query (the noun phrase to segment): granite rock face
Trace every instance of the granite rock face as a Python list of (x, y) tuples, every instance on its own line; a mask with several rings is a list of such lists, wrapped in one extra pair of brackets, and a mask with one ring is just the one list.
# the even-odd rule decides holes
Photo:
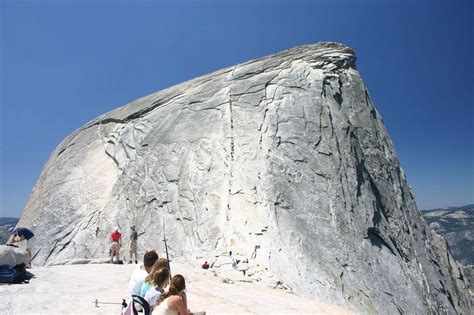
[[(436, 261), (438, 264), (440, 273), (444, 275), (445, 282), (443, 284), (445, 293), (450, 301), (453, 305), (463, 305), (464, 296), (470, 297), (470, 286), (471, 280), (469, 272), (465, 269), (463, 265), (458, 264), (451, 254), (449, 248), (447, 241), (442, 237), (433, 232), (433, 243), (436, 255)], [(469, 308), (463, 308), (466, 310)]]
[[(129, 239), (128, 225), (136, 224), (138, 232), (146, 232), (139, 240), (140, 247), (163, 248), (162, 238), (166, 235), (172, 260), (199, 263), (208, 260), (217, 274), (227, 274), (236, 281), (260, 282), (331, 303), (339, 304), (364, 313), (467, 313), (471, 311), (470, 301), (462, 290), (462, 282), (440, 263), (432, 243), (432, 237), (419, 212), (386, 130), (355, 67), (355, 55), (349, 47), (333, 43), (321, 43), (296, 48), (209, 74), (145, 97), (97, 118), (68, 136), (51, 155), (33, 190), (19, 224), (33, 227), (38, 246), (34, 264), (49, 264), (75, 258), (101, 258), (108, 252), (108, 236), (114, 226), (120, 226), (125, 240)], [(452, 300), (454, 290), (460, 296)]]
[(451, 253), (456, 260), (464, 265), (474, 265), (474, 205), (467, 205), (460, 207), (455, 207), (443, 209), (437, 209), (426, 211), (422, 211), (423, 216), (429, 225), (429, 227), (437, 233), (445, 238), (449, 245)]
[(468, 290), (472, 300), (474, 300), (474, 265), (471, 265), (467, 266), (463, 266), (462, 269), (463, 273), (466, 278), (467, 282)]

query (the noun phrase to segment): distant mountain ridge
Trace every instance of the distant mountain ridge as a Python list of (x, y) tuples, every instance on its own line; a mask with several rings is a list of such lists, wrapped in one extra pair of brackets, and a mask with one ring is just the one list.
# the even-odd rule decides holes
[(18, 222), (19, 218), (7, 217), (0, 217), (0, 225), (2, 225), (8, 223), (14, 222)]
[(421, 211), (424, 217), (431, 229), (446, 239), (450, 247), (453, 257), (464, 265), (474, 265), (474, 204), (470, 204), (464, 206), (443, 208)]
[(19, 220), (19, 218), (5, 217), (0, 217), (0, 244), (5, 244), (7, 241), (9, 236), (8, 232), (7, 232), (10, 227), (15, 227)]
[(430, 209), (422, 210), (421, 211), (425, 212), (442, 211), (453, 211), (469, 209), (474, 209), (474, 204), (470, 204), (466, 205), (453, 207), (455, 206), (450, 206), (443, 208)]

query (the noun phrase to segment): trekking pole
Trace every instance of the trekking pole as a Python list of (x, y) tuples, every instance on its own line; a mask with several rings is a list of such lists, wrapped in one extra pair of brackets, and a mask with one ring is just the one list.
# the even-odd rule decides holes
[(166, 257), (167, 259), (168, 264), (168, 268), (170, 275), (170, 282), (171, 280), (171, 275), (170, 262), (168, 250), (166, 234), (166, 227), (164, 215), (164, 209), (165, 208), (161, 207), (162, 220), (163, 226), (163, 239), (165, 246)]
[(165, 235), (163, 240), (165, 245), (166, 258), (167, 256), (168, 269), (170, 274), (170, 278), (171, 278), (171, 274), (170, 263), (169, 257), (167, 243), (167, 239)]
[(96, 297), (95, 301), (91, 302), (95, 304), (95, 307), (99, 307), (98, 303), (99, 304), (103, 304), (116, 305), (121, 305), (125, 307), (127, 306), (125, 299), (122, 299), (122, 303), (114, 302), (99, 302), (97, 298)]

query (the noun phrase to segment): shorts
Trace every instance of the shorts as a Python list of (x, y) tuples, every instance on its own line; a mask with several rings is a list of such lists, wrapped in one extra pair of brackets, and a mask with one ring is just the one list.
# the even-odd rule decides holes
[(111, 252), (112, 256), (117, 255), (118, 257), (120, 249), (120, 245), (119, 243), (114, 241), (115, 242), (112, 242), (111, 248)]
[(136, 241), (131, 241), (130, 244), (130, 254), (131, 254), (135, 253), (133, 254), (137, 255), (137, 241), (135, 240)]
[(33, 237), (27, 240), (27, 248), (31, 248), (29, 249), (33, 248), (34, 242), (35, 242), (35, 238), (33, 235)]

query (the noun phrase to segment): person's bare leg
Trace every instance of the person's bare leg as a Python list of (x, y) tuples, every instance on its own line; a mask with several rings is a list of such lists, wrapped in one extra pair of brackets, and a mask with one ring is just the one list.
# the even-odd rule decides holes
[(26, 248), (27, 253), (28, 251), (29, 257), (29, 264), (31, 267), (32, 253), (32, 249), (30, 248)]

